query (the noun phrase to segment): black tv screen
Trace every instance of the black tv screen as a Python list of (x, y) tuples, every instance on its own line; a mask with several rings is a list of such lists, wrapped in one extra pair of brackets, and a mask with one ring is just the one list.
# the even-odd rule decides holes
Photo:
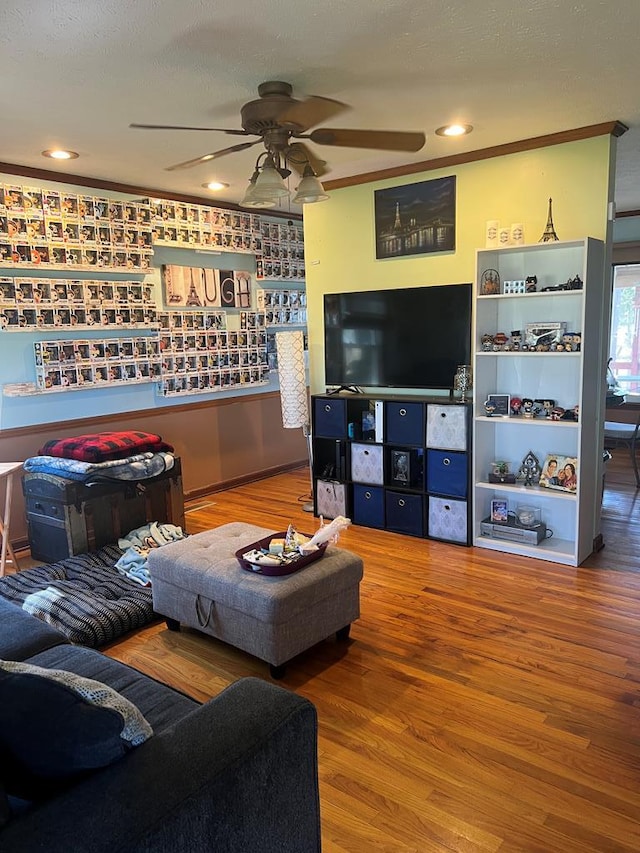
[(330, 294), (324, 295), (325, 352), (325, 377), (327, 386), (351, 386), (444, 389), (451, 389), (458, 365), (470, 363), (471, 341), (471, 283)]

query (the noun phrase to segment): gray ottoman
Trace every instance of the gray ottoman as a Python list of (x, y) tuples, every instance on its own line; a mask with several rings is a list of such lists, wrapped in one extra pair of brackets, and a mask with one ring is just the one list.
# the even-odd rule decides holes
[(329, 545), (323, 557), (291, 575), (272, 577), (250, 572), (242, 568), (234, 555), (236, 551), (274, 532), (274, 531), (236, 521), (164, 546), (149, 553), (154, 611), (167, 619), (168, 628), (176, 630), (183, 624), (202, 631), (256, 656), (271, 665), (271, 674), (277, 678), (284, 673), (284, 664), (296, 655), (336, 632), (339, 639), (347, 639), (351, 622), (359, 617), (359, 584), (363, 574), (363, 563), (360, 557), (348, 551)]

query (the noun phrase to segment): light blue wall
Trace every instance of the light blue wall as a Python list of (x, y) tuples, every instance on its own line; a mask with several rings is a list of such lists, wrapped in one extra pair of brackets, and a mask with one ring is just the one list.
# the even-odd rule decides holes
[[(212, 393), (180, 394), (165, 397), (158, 392), (156, 383), (109, 385), (102, 388), (50, 392), (17, 397), (0, 395), (0, 429), (10, 428), (124, 412), (167, 407), (185, 403), (268, 392), (278, 388), (277, 374), (271, 372), (268, 384)], [(155, 303), (160, 311), (163, 307), (160, 273), (161, 265), (167, 263), (199, 267), (247, 270), (255, 276), (256, 266), (255, 256), (251, 254), (192, 250), (157, 246), (152, 259), (153, 267), (147, 275), (115, 271), (87, 272), (74, 276), (71, 270), (31, 269), (22, 271), (17, 267), (0, 267), (0, 276), (56, 278), (82, 278), (100, 280), (140, 280), (153, 286)], [(70, 333), (37, 330), (32, 332), (0, 332), (0, 385), (35, 382), (33, 343), (38, 340), (71, 339)], [(0, 173), (0, 183), (47, 188), (119, 199), (132, 199), (128, 195)], [(112, 330), (83, 330), (72, 336), (81, 339), (99, 339), (112, 334)], [(256, 289), (264, 285), (252, 277), (251, 309), (256, 309)], [(146, 336), (141, 331), (130, 329), (115, 336), (122, 337)], [(269, 283), (265, 286), (286, 288), (287, 283)]]
[[(43, 393), (19, 397), (0, 396), (0, 428), (5, 429), (22, 426), (103, 415), (157, 408), (210, 399), (266, 392), (278, 388), (277, 376), (270, 374), (270, 384), (207, 394), (161, 396), (155, 383), (110, 385), (103, 388)], [(0, 332), (0, 385), (35, 381), (33, 347), (34, 341), (70, 339), (71, 335), (62, 332), (34, 330), (33, 332)], [(245, 269), (255, 274), (255, 256), (244, 254), (222, 253), (218, 255), (198, 253), (191, 250), (164, 247), (156, 249), (153, 259), (154, 267), (144, 280), (153, 285), (156, 304), (162, 309), (162, 299), (159, 267), (166, 263), (212, 268)], [(134, 280), (142, 276), (104, 272), (84, 274), (87, 278), (99, 280)], [(47, 278), (71, 278), (71, 272), (59, 270), (29, 270), (22, 275)], [(112, 329), (92, 331), (83, 330), (74, 336), (82, 339), (100, 339), (114, 334)], [(133, 329), (114, 335), (118, 337), (144, 336), (144, 332)], [(18, 276), (20, 272), (14, 267), (0, 268), (0, 275)], [(255, 285), (251, 300), (255, 308)]]

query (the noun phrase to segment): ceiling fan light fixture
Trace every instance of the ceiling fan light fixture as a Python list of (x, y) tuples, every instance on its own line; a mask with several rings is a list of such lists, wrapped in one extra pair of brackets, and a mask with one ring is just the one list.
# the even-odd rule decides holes
[(472, 132), (474, 126), (467, 124), (462, 124), (454, 123), (440, 127), (435, 130), (435, 134), (439, 136), (454, 137), (466, 135)]
[(276, 201), (289, 195), (289, 190), (284, 182), (283, 178), (274, 163), (273, 158), (270, 153), (259, 171), (253, 192), (253, 198), (272, 201)]
[(276, 206), (276, 199), (268, 199), (258, 198), (255, 194), (257, 179), (259, 175), (257, 167), (250, 180), (240, 205), (244, 207), (261, 208), (271, 208)]
[(302, 179), (297, 189), (296, 194), (292, 200), (294, 204), (306, 204), (320, 202), (329, 199), (329, 195), (325, 192), (324, 188), (319, 180), (315, 175), (310, 165), (306, 164)]
[(58, 160), (65, 160), (76, 159), (80, 156), (78, 153), (70, 150), (54, 148), (55, 149), (47, 149), (41, 152), (42, 156)]

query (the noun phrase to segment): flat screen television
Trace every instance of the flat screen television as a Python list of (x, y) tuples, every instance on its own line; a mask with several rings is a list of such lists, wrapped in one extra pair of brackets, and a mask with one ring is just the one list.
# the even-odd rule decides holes
[(328, 294), (324, 296), (325, 360), (325, 378), (327, 386), (351, 386), (438, 389), (451, 389), (458, 364), (470, 364), (471, 342), (471, 310), (472, 288), (471, 283)]

